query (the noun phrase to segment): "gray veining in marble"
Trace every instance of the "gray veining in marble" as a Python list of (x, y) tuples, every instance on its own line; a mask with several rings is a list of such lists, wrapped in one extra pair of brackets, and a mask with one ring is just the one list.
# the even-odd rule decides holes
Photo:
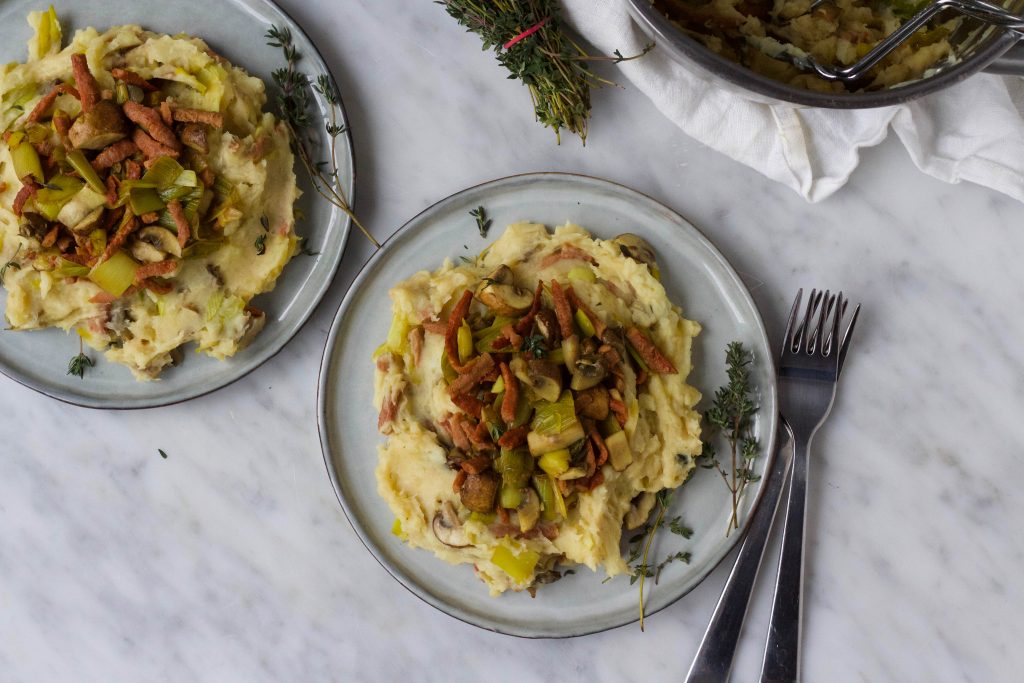
[[(359, 213), (379, 238), (440, 197), (483, 180), (525, 171), (566, 170), (602, 176), (637, 188), (675, 208), (704, 230), (745, 277), (775, 338), (796, 287), (841, 286), (866, 306), (832, 419), (819, 437), (812, 467), (804, 665), (807, 681), (1015, 681), (1024, 665), (1021, 648), (1024, 482), (1024, 326), (1020, 314), (1024, 283), (1024, 207), (994, 192), (970, 185), (949, 186), (919, 174), (894, 140), (864, 152), (862, 166), (839, 194), (815, 206), (680, 134), (639, 95), (624, 88), (599, 91), (588, 146), (568, 137), (561, 146), (532, 120), (528, 96), (436, 4), (404, 0), (288, 1), (283, 4), (320, 46), (344, 94), (357, 146)], [(331, 315), (370, 248), (354, 234), (337, 281), (306, 328), (276, 358), (232, 387), (182, 405), (141, 412), (107, 413), (66, 406), (0, 377), (0, 680), (9, 681), (468, 681), (588, 680), (594, 683), (682, 679), (727, 573), (722, 567), (692, 594), (650, 620), (645, 634), (633, 626), (576, 640), (528, 642), (479, 631), (443, 615), (402, 590), (361, 546), (343, 518), (324, 470), (315, 425), (316, 374)], [(766, 582), (756, 596), (736, 671), (739, 682), (756, 677), (771, 596)]]

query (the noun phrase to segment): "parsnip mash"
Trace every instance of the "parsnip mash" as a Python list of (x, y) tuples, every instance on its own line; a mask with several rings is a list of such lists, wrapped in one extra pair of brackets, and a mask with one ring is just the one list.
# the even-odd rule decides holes
[(79, 30), (63, 50), (60, 26), (52, 9), (28, 17), (36, 30), (26, 63), (0, 67), (0, 128), (5, 131), (0, 150), (0, 264), (7, 293), (6, 320), (14, 331), (54, 327), (76, 331), (91, 346), (105, 351), (107, 359), (126, 365), (138, 379), (153, 379), (173, 361), (184, 344), (197, 341), (199, 350), (220, 359), (235, 354), (262, 328), (266, 315), (248, 305), (254, 295), (270, 290), (295, 251), (293, 204), (298, 194), (287, 130), (263, 108), (266, 98), (264, 83), (218, 56), (199, 37), (158, 35), (135, 26)]
[(691, 368), (691, 343), (701, 326), (686, 319), (665, 294), (650, 245), (633, 234), (609, 240), (593, 239), (583, 228), (569, 223), (550, 232), (544, 225), (517, 222), (472, 263), (446, 263), (435, 272), (421, 271), (392, 288), (393, 322), (388, 339), (376, 352), (375, 404), (379, 409), (379, 429), (388, 439), (379, 447), (378, 489), (396, 516), (394, 532), (411, 546), (427, 549), (449, 563), (471, 563), (492, 594), (535, 588), (560, 577), (560, 568), (581, 564), (612, 576), (628, 570), (619, 546), (623, 527), (634, 528), (645, 522), (658, 492), (684, 483), (700, 451), (699, 392), (685, 382)]

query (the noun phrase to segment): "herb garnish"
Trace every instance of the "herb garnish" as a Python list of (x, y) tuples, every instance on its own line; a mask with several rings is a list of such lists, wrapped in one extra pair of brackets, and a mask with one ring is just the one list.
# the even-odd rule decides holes
[(266, 251), (266, 234), (260, 234), (255, 240), (254, 246), (255, 246), (257, 255), (264, 255)]
[(521, 345), (519, 351), (525, 353), (531, 353), (535, 358), (540, 359), (544, 358), (547, 354), (548, 350), (544, 342), (544, 337), (540, 335), (529, 335), (524, 337)]
[(611, 61), (617, 63), (642, 56), (653, 48), (653, 42), (635, 57), (625, 57), (616, 49), (614, 57), (597, 57), (588, 55), (581, 45), (569, 36), (562, 25), (560, 8), (556, 0), (491, 0), (487, 3), (476, 0), (436, 0), (460, 24), (481, 38), (484, 50), (493, 49), (499, 63), (511, 73), (510, 78), (518, 78), (528, 87), (533, 103), (536, 120), (555, 131), (556, 139), (560, 144), (560, 130), (564, 128), (578, 135), (585, 145), (588, 119), (591, 111), (590, 88), (615, 84), (593, 73), (588, 66), (587, 61)]
[[(337, 138), (347, 130), (346, 126), (339, 124), (337, 119), (340, 106), (335, 89), (326, 74), (319, 74), (313, 84), (304, 73), (295, 68), (302, 57), (293, 44), (290, 30), (272, 25), (265, 35), (268, 46), (281, 48), (287, 65), (274, 71), (272, 77), (279, 90), (276, 100), (281, 118), (288, 129), (294, 147), (309, 175), (314, 190), (330, 203), (344, 212), (378, 250), (381, 245), (359, 221), (348, 201), (340, 178), (336, 155)], [(323, 97), (330, 107), (330, 119), (324, 122), (324, 130), (329, 138), (330, 160), (314, 161), (307, 147), (307, 141), (312, 142), (312, 134), (308, 130), (311, 123), (309, 115), (311, 87)]]
[(304, 237), (299, 241), (298, 248), (298, 253), (301, 255), (312, 256), (316, 256), (320, 254), (319, 250), (315, 252), (308, 247), (308, 237)]
[(76, 376), (83, 380), (86, 369), (95, 365), (94, 361), (88, 356), (84, 354), (84, 352), (81, 339), (80, 340), (80, 350), (79, 354), (73, 357), (69, 362), (66, 374)]
[(0, 269), (0, 282), (5, 277), (6, 273), (9, 268), (20, 269), (20, 264), (15, 260), (17, 257), (22, 247), (20, 242), (15, 252), (12, 256)]
[(478, 230), (481, 236), (486, 238), (493, 221), (487, 217), (486, 212), (483, 206), (479, 206), (478, 208), (469, 212), (471, 216), (475, 218)]
[[(702, 452), (696, 461), (704, 468), (717, 470), (731, 493), (732, 503), (732, 512), (726, 534), (739, 527), (738, 510), (743, 493), (748, 483), (757, 482), (761, 476), (754, 473), (754, 462), (759, 453), (759, 442), (751, 435), (752, 419), (758, 408), (752, 397), (750, 370), (753, 360), (753, 354), (747, 351), (740, 342), (732, 342), (727, 346), (726, 355), (728, 383), (716, 391), (712, 406), (706, 411), (705, 417), (710, 427), (703, 436)], [(731, 471), (728, 475), (717, 457), (717, 451), (712, 440), (723, 435), (728, 444)]]
[(164, 459), (167, 459), (168, 457), (167, 453), (162, 449), (158, 448), (158, 452), (160, 456)]

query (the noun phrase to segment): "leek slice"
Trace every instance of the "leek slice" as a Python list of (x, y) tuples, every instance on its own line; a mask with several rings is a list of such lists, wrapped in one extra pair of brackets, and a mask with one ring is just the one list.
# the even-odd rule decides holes
[(81, 180), (70, 176), (60, 175), (51, 179), (48, 184), (38, 191), (34, 199), (36, 210), (48, 220), (52, 221), (56, 219), (62, 208), (85, 186)]
[(531, 430), (545, 436), (551, 436), (559, 434), (567, 430), (578, 422), (575, 411), (574, 402), (570, 390), (564, 390), (557, 402), (541, 401), (537, 402), (533, 419), (531, 425)]
[(503, 544), (497, 546), (493, 552), (491, 562), (502, 570), (519, 583), (525, 583), (531, 576), (541, 555), (536, 551), (524, 550), (518, 553), (513, 552), (508, 546)]
[(96, 265), (88, 274), (88, 278), (107, 292), (115, 296), (120, 296), (133, 284), (138, 264), (123, 251), (118, 250), (108, 259)]
[(74, 150), (67, 153), (67, 160), (73, 169), (77, 172), (93, 191), (105, 195), (108, 190), (99, 175), (80, 150)]

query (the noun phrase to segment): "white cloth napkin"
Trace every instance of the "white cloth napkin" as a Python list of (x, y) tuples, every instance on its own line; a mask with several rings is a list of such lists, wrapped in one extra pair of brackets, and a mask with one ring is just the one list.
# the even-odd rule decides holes
[[(656, 49), (642, 59), (621, 63), (621, 73), (689, 136), (790, 187), (810, 201), (822, 200), (843, 186), (859, 162), (859, 148), (880, 144), (892, 127), (921, 171), (947, 182), (971, 181), (998, 190), (1024, 202), (1024, 78), (979, 74), (938, 93), (899, 106), (862, 110), (829, 110), (756, 102), (719, 87), (714, 81), (673, 61), (667, 53)], [(562, 0), (568, 23), (605, 55), (618, 48), (624, 54), (637, 54), (649, 40), (630, 16), (624, 0)]]

